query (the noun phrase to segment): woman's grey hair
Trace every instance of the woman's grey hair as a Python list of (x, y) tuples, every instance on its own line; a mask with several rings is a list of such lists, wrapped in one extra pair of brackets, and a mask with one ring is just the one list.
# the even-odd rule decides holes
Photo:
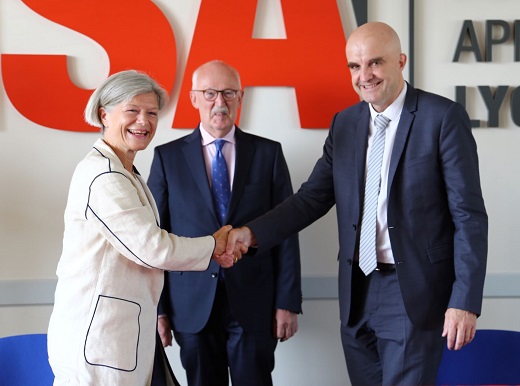
[(168, 93), (154, 80), (146, 74), (135, 70), (128, 70), (113, 74), (104, 81), (93, 93), (90, 97), (84, 112), (85, 121), (92, 126), (98, 127), (104, 130), (103, 124), (100, 118), (99, 111), (101, 107), (109, 111), (117, 105), (128, 102), (136, 96), (153, 92), (157, 95), (159, 111), (163, 107), (168, 98)]

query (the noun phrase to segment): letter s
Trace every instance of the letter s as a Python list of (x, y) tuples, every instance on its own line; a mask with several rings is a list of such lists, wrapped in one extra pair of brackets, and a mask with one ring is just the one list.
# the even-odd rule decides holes
[[(44, 17), (88, 36), (100, 44), (107, 52), (110, 62), (110, 74), (128, 69), (135, 69), (148, 73), (168, 91), (172, 90), (176, 68), (176, 48), (174, 34), (168, 21), (157, 6), (150, 0), (58, 0), (52, 1), (22, 0), (28, 7)], [(62, 130), (87, 132), (98, 130), (84, 123), (83, 110), (92, 91), (80, 88), (72, 83), (67, 72), (66, 55), (2, 54), (2, 78), (8, 97), (16, 109), (29, 120), (46, 127)]]

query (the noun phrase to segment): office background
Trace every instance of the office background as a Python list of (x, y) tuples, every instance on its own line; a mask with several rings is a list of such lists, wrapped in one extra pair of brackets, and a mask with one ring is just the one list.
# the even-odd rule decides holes
[[(383, 21), (392, 25), (401, 36), (403, 51), (411, 56), (405, 72), (405, 79), (413, 78), (414, 86), (455, 99), (457, 86), (464, 86), (465, 103), (471, 118), (481, 126), (473, 129), (479, 150), (483, 192), (490, 220), (490, 246), (483, 312), (477, 327), (520, 330), (520, 261), (518, 247), (520, 208), (516, 200), (520, 195), (520, 152), (516, 149), (520, 142), (520, 99), (514, 92), (520, 85), (520, 63), (514, 58), (520, 47), (520, 10), (516, 0), (438, 0), (434, 2), (425, 0), (367, 0), (368, 21)], [(100, 134), (51, 129), (30, 120), (14, 106), (6, 89), (5, 69), (0, 61), (2, 73), (0, 96), (0, 276), (0, 336), (46, 332), (56, 280), (55, 271), (61, 251), (63, 216), (70, 178), (77, 162), (86, 154)], [(301, 329), (293, 339), (278, 346), (274, 376), (275, 385), (349, 385), (339, 338), (339, 322), (337, 298), (337, 237), (335, 213), (333, 209), (329, 214), (302, 232), (301, 237), (304, 313), (299, 319)], [(48, 20), (32, 10), (20, 0), (0, 0), (0, 53), (5, 54), (63, 54), (68, 56), (67, 67), (74, 83), (85, 89), (93, 89), (107, 74), (110, 64), (102, 48), (80, 33)], [(328, 127), (313, 129), (301, 128), (295, 90), (291, 87), (247, 87), (239, 125), (246, 131), (281, 141), (290, 168), (295, 190), (306, 179), (321, 151)], [(171, 129), (179, 98), (189, 98), (180, 92), (199, 10), (204, 0), (155, 0), (154, 2), (170, 23), (175, 35), (177, 50), (177, 61), (170, 102), (163, 112), (157, 134), (149, 148), (137, 155), (136, 166), (144, 176), (148, 176), (153, 147), (187, 134), (191, 129)], [(254, 29), (255, 38), (286, 39), (282, 3), (295, 0), (258, 0)], [(457, 62), (454, 58), (461, 34), (469, 25), (474, 28), (476, 40), (470, 42), (467, 33), (464, 46), (477, 45), (482, 55), (491, 42), (492, 59), (478, 61), (471, 49), (461, 52)], [(346, 38), (356, 24), (352, 3), (346, 0), (331, 0), (336, 3)], [(219, 20), (211, 45), (217, 45), (231, 20)], [(176, 346), (167, 350), (176, 374), (182, 374)], [(34, 89), (29, 97), (44, 100), (53, 89)], [(139, 34), (142, 24), (128, 23), (128, 40)], [(146, 47), (136, 47), (134, 55), (147, 55)], [(321, 73), (307, 73), (308, 77), (320, 80)], [(343, 70), (350, 89), (350, 78), (346, 66)], [(493, 26), (486, 37), (486, 21)], [(505, 39), (505, 23), (509, 28), (509, 38)], [(313, 48), (308, 46), (308, 55), (313, 55)]]

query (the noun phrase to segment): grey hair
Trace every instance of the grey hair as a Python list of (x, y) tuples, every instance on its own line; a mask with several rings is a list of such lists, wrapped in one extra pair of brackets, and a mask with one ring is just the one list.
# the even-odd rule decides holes
[(157, 95), (159, 111), (163, 107), (168, 98), (168, 93), (154, 80), (146, 74), (135, 70), (128, 70), (116, 73), (108, 77), (91, 95), (84, 111), (84, 119), (90, 125), (104, 129), (99, 113), (100, 108), (102, 107), (109, 111), (115, 106), (129, 101), (136, 96), (153, 92)]

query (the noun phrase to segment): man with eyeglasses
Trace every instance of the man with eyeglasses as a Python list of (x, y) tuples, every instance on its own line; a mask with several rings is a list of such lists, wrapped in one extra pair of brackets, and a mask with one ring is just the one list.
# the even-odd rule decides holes
[[(233, 385), (272, 385), (271, 373), (274, 368), (274, 353), (278, 340), (285, 341), (297, 332), (297, 314), (301, 312), (302, 302), (298, 237), (294, 235), (263, 253), (253, 257), (244, 257), (231, 268), (222, 270), (213, 261), (205, 272), (167, 272), (159, 310), (158, 327), (164, 347), (172, 344), (172, 332), (180, 348), (180, 355), (190, 386), (228, 386), (230, 374)], [(193, 73), (190, 97), (192, 104), (200, 113), (200, 124), (193, 133), (156, 148), (148, 183), (158, 206), (162, 228), (181, 236), (194, 237), (216, 231), (223, 223), (239, 226), (266, 212), (292, 194), (292, 185), (280, 143), (244, 132), (234, 124), (244, 94), (237, 70), (222, 61), (212, 61), (202, 65)], [(223, 204), (213, 200), (212, 188), (228, 185), (223, 191), (230, 193)], [(212, 160), (218, 157), (228, 171), (218, 171)], [(215, 180), (216, 175), (224, 173), (224, 180)]]

